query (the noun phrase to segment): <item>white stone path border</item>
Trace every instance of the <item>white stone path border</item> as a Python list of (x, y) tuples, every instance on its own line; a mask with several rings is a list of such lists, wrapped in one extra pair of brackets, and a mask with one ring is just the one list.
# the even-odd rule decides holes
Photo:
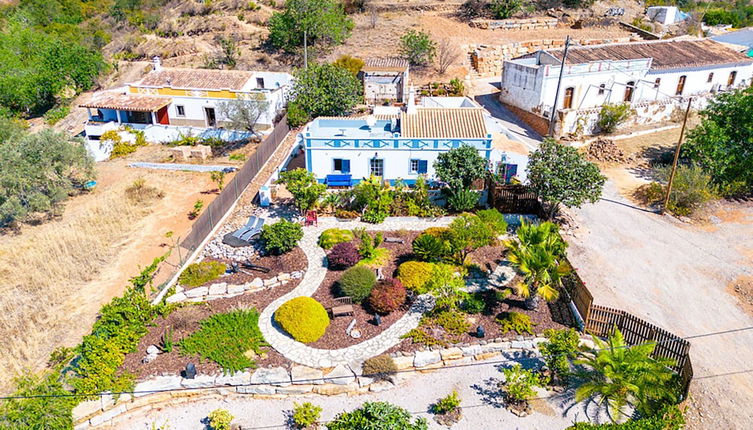
[(325, 251), (317, 245), (320, 233), (329, 228), (352, 229), (362, 227), (372, 231), (421, 231), (427, 228), (448, 226), (454, 217), (446, 217), (431, 219), (411, 217), (390, 217), (380, 224), (371, 224), (358, 221), (339, 221), (334, 218), (321, 218), (317, 227), (304, 227), (304, 236), (299, 245), (307, 256), (308, 268), (300, 283), (295, 289), (272, 302), (262, 311), (259, 320), (259, 327), (267, 343), (274, 349), (293, 362), (314, 368), (326, 368), (344, 364), (359, 363), (371, 357), (381, 354), (400, 341), (402, 336), (418, 325), (424, 310), (423, 301), (418, 300), (404, 316), (378, 335), (361, 343), (337, 350), (316, 349), (294, 340), (273, 322), (274, 312), (284, 303), (294, 298), (302, 296), (310, 296), (320, 287), (327, 273)]

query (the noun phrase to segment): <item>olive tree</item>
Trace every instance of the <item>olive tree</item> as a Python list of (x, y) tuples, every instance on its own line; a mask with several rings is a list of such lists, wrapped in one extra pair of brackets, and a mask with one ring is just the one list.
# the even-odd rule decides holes
[(527, 170), (529, 185), (549, 207), (548, 214), (550, 218), (557, 213), (561, 205), (568, 207), (578, 207), (587, 202), (595, 202), (600, 198), (606, 178), (600, 173), (599, 169), (594, 163), (587, 161), (577, 149), (559, 144), (551, 138), (545, 138), (538, 150), (530, 156)]
[(218, 103), (217, 107), (220, 115), (224, 117), (227, 122), (227, 128), (235, 130), (245, 130), (257, 135), (256, 126), (262, 116), (267, 110), (269, 106), (269, 102), (261, 100), (249, 100), (238, 99), (234, 100), (230, 100)]

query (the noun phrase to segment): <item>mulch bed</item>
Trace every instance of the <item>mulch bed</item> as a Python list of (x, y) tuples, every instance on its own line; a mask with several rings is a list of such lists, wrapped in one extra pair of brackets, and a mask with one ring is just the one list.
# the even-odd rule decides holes
[[(266, 256), (256, 257), (250, 262), (256, 265), (269, 268), (269, 273), (240, 268), (248, 273), (239, 272), (234, 274), (229, 274), (204, 284), (208, 285), (219, 282), (225, 282), (236, 285), (243, 284), (251, 281), (257, 277), (264, 279), (268, 279), (276, 276), (281, 273), (290, 273), (296, 271), (301, 271), (307, 269), (307, 259), (305, 254), (299, 246), (287, 253), (277, 256)], [(219, 261), (230, 266), (231, 260), (209, 258), (204, 261)]]
[[(141, 340), (136, 351), (126, 355), (124, 364), (121, 368), (136, 375), (137, 379), (143, 379), (149, 376), (166, 373), (179, 374), (189, 362), (194, 363), (199, 374), (208, 374), (221, 373), (221, 369), (216, 363), (201, 359), (197, 354), (181, 355), (177, 344), (171, 353), (161, 353), (154, 361), (145, 364), (140, 361), (146, 354), (146, 349), (151, 345), (160, 345), (163, 335), (169, 326), (173, 331), (174, 344), (200, 329), (199, 322), (215, 314), (228, 312), (238, 309), (253, 308), (261, 312), (270, 302), (292, 290), (299, 284), (301, 280), (293, 280), (287, 284), (275, 287), (271, 290), (264, 290), (252, 293), (248, 293), (235, 297), (188, 305), (174, 311), (165, 318), (159, 317), (146, 335)], [(284, 366), (288, 367), (290, 362), (284, 357), (272, 348), (265, 348), (265, 352), (262, 357), (256, 360), (257, 366), (262, 367)]]
[[(365, 308), (369, 307), (365, 303), (362, 305), (354, 304), (354, 316), (345, 316), (332, 319), (326, 333), (317, 341), (309, 345), (315, 348), (324, 349), (339, 349), (360, 343), (381, 333), (405, 314), (409, 308), (407, 304), (398, 310), (382, 317), (380, 326), (376, 326), (373, 322), (375, 313)], [(420, 233), (405, 231), (385, 231), (383, 237), (402, 238), (404, 243), (389, 243), (385, 242), (379, 246), (390, 250), (391, 257), (386, 265), (381, 268), (386, 281), (394, 277), (399, 264), (412, 258), (412, 240)], [(338, 296), (336, 289), (337, 280), (342, 276), (343, 271), (328, 270), (326, 277), (312, 297), (321, 303), (326, 309), (338, 305), (334, 300)], [(355, 327), (361, 332), (361, 337), (357, 339), (353, 338), (346, 334), (346, 329), (354, 318), (357, 320)], [(368, 232), (373, 236), (376, 232)]]

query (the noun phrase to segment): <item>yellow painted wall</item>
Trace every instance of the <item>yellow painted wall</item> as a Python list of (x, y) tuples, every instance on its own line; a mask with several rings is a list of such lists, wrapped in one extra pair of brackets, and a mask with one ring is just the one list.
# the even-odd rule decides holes
[[(250, 98), (262, 100), (264, 97), (262, 93), (256, 93), (252, 92), (248, 93), (242, 93), (225, 90), (195, 90), (175, 89), (167, 87), (159, 88), (146, 88), (133, 86), (129, 86), (129, 92), (135, 94), (156, 95), (167, 96), (199, 97), (217, 99), (231, 99), (242, 98), (246, 99)], [(243, 96), (238, 97), (238, 93)]]

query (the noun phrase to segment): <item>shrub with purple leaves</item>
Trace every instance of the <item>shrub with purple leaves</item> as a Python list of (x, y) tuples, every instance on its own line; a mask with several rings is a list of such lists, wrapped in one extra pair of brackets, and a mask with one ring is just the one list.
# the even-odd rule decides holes
[(343, 270), (353, 266), (360, 261), (361, 257), (355, 246), (350, 242), (343, 242), (335, 245), (329, 253), (328, 256), (329, 268), (335, 270)]

